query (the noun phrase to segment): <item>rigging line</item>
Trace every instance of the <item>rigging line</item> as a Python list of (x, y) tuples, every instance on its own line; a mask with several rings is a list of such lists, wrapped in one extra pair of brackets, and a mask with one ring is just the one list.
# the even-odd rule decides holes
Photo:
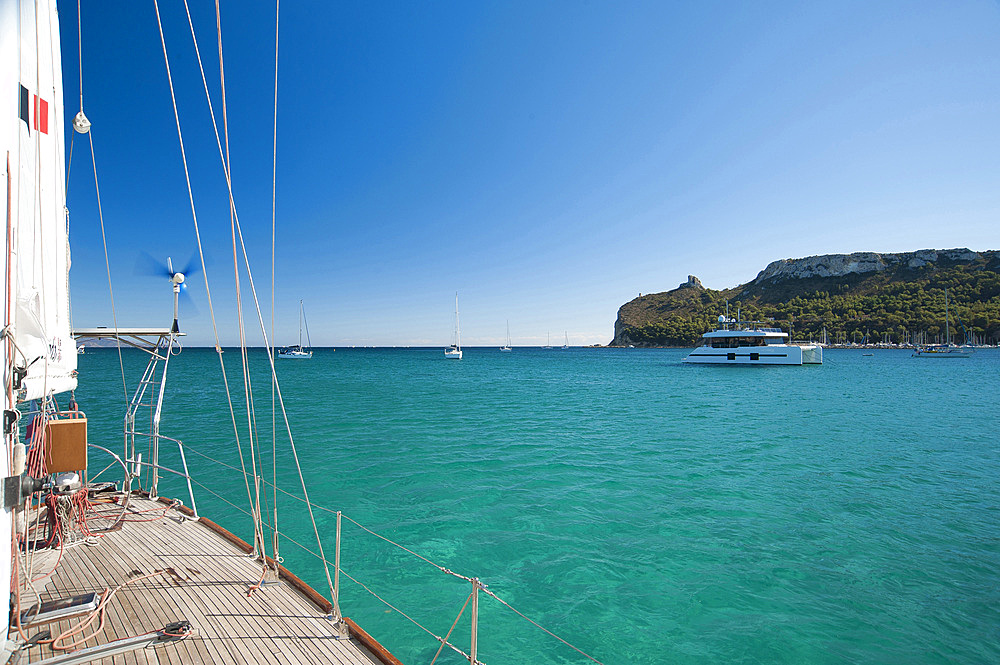
[[(442, 566), (394, 541), (368, 528), (341, 512), (342, 517), (368, 533), (426, 562), (440, 571), (457, 578), (471, 582), (473, 578), (462, 575)], [(209, 456), (186, 444), (186, 449), (205, 459), (231, 470), (239, 473), (241, 470), (229, 464)], [(305, 504), (306, 500), (282, 488), (264, 481), (274, 492), (283, 494)], [(318, 504), (312, 504), (315, 508), (335, 515), (337, 511)], [(287, 538), (287, 534), (280, 533)]]
[[(275, 23), (275, 65), (274, 88), (274, 113), (272, 171), (271, 242), (271, 334), (272, 346), (275, 339), (275, 256), (276, 234), (276, 160), (278, 74), (278, 59), (280, 0), (276, 0)], [(271, 386), (272, 445), (272, 482), (277, 485), (276, 466), (276, 411), (274, 383), (272, 379)], [(275, 561), (279, 561), (278, 524), (277, 493), (273, 495), (274, 504), (273, 523), (275, 528), (272, 545), (273, 557)]]
[[(110, 264), (103, 213), (96, 162), (96, 156), (93, 143), (93, 127), (88, 133), (88, 135), (92, 158), (95, 188), (103, 248), (105, 259), (112, 313), (116, 340), (118, 340), (119, 333)], [(128, 393), (120, 340), (116, 345), (122, 381), (123, 397), (126, 406), (129, 402)]]
[[(246, 471), (236, 418), (221, 348), (209, 281), (195, 205), (179, 117), (160, 14), (158, 6), (158, 0), (154, 0), (154, 5), (164, 56), (167, 75), (172, 101), (186, 181), (201, 266), (204, 279), (208, 304), (215, 342), (215, 346), (219, 360), (234, 432), (239, 453), (249, 502), (252, 507), (253, 501), (246, 475)], [(188, 18), (193, 34), (193, 24), (188, 10)], [(187, 10), (187, 0), (184, 6)]]
[(81, 0), (77, 0), (78, 45), (79, 80), (80, 111), (83, 112), (83, 82), (82, 59), (82, 38), (81, 15), (80, 6), (81, 8)]
[(603, 663), (570, 643), (542, 626), (522, 613), (500, 598), (496, 594), (485, 587), (481, 587), (484, 593), (492, 597), (505, 606), (535, 626), (564, 644), (568, 646), (593, 662), (603, 665)]
[(364, 589), (370, 594), (387, 606), (433, 637), (438, 641), (442, 642), (467, 659), (470, 659), (470, 656), (455, 646), (445, 641), (440, 637), (422, 625), (397, 607), (387, 601), (364, 584), (353, 577), (341, 568), (340, 573)]
[[(246, 334), (243, 313), (242, 297), (235, 225), (235, 204), (231, 186), (228, 188), (235, 288), (236, 294), (237, 314), (244, 388), (251, 463), (254, 476), (254, 513), (258, 522), (260, 521), (260, 496), (257, 469), (259, 445), (255, 445), (255, 420), (253, 416), (252, 391), (246, 343)], [(219, 0), (216, 0), (215, 5), (219, 67), (222, 109), (223, 133), (225, 148), (224, 166), (227, 183), (231, 183), (231, 161), (228, 125), (226, 85), (221, 24), (221, 12)], [(264, 553), (263, 532), (255, 522), (254, 547)]]
[[(255, 308), (268, 356), (271, 374), (275, 387), (285, 429), (289, 437), (289, 442), (302, 488), (307, 501), (307, 507), (318, 547), (322, 553), (323, 548), (321, 539), (312, 509), (312, 503), (308, 501), (308, 493), (283, 399), (274, 364), (274, 355), (271, 348), (253, 278), (239, 220), (238, 214), (235, 214), (236, 225)], [(199, 52), (198, 59), (214, 129), (231, 199), (232, 199), (232, 186), (228, 172), (225, 167), (225, 159), (205, 75)], [(338, 612), (337, 600), (334, 594), (334, 584), (324, 555), (324, 571), (335, 607)], [(197, 54), (197, 43), (190, 17), (190, 12), (187, 13)]]
[(441, 642), (441, 644), (431, 661), (429, 665), (434, 665), (443, 648), (448, 641), (450, 636), (473, 596), (476, 590), (472, 591), (467, 598), (451, 627)]
[[(254, 517), (254, 548), (264, 554), (263, 531), (261, 526), (259, 480), (258, 482), (257, 463), (259, 445), (255, 445), (255, 421), (253, 416), (252, 395), (252, 387), (249, 374), (244, 318), (234, 217), (235, 207), (231, 186), (228, 190), (233, 257), (234, 279), (236, 295), (238, 329), (239, 333), (243, 384), (252, 472), (254, 480), (254, 489), (251, 506)], [(220, 3), (216, 2), (216, 16), (218, 43), (219, 67), (223, 112), (223, 124), (226, 147), (223, 165), (227, 183), (231, 181), (230, 158), (228, 132), (227, 107), (221, 27)]]
[(371, 530), (344, 514), (343, 517), (368, 533), (391, 544), (428, 563), (437, 568), (441, 571), (458, 578), (471, 582), (473, 581), (471, 577), (467, 577), (454, 572), (447, 568), (439, 565), (419, 554)]

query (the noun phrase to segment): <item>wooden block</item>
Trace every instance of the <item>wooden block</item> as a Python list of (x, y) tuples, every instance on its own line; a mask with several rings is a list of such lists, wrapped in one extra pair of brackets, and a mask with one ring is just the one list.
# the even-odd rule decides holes
[(47, 425), (46, 438), (47, 442), (45, 464), (48, 473), (56, 473), (72, 471), (81, 471), (87, 469), (87, 418), (76, 418), (49, 421)]

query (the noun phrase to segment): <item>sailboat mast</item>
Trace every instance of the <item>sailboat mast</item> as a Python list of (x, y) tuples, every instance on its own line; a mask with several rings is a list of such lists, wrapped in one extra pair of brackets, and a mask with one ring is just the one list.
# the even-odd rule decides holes
[(303, 302), (304, 301), (300, 300), (300, 310), (299, 333), (299, 348), (302, 349), (302, 328), (303, 306)]
[(944, 289), (945, 295), (946, 317), (946, 344), (950, 345), (950, 325), (949, 318), (948, 297), (947, 288)]
[(456, 306), (455, 310), (456, 318), (455, 328), (456, 344), (456, 348), (461, 349), (460, 334), (459, 316), (458, 299), (458, 294), (456, 291)]

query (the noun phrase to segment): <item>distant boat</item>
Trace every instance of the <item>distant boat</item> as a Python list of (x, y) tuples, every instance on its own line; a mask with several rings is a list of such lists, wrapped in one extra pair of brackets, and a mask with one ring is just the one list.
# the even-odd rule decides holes
[(551, 349), (553, 348), (550, 343), (550, 335), (551, 334), (547, 333), (547, 340), (546, 345), (541, 348), (546, 349)]
[(562, 349), (567, 349), (569, 348), (568, 339), (568, 331), (566, 331), (565, 334), (565, 341), (563, 347), (562, 345)]
[(85, 352), (85, 350), (83, 346), (79, 346), (77, 349), (78, 356), (79, 355), (83, 355)]
[(509, 322), (508, 320), (507, 325), (506, 342), (504, 346), (500, 347), (500, 352), (510, 352), (512, 351), (510, 335), (509, 330)]
[(454, 359), (458, 360), (462, 359), (463, 354), (461, 349), (460, 338), (459, 313), (458, 302), (458, 294), (456, 291), (455, 306), (455, 341), (444, 353), (446, 359)]
[[(300, 300), (299, 342), (299, 344), (281, 348), (277, 352), (277, 358), (292, 359), (308, 359), (312, 358), (311, 340), (309, 336), (307, 321), (305, 319), (303, 301)], [(302, 340), (303, 323), (305, 323), (306, 338), (308, 346), (303, 347)]]
[(924, 345), (916, 348), (911, 357), (936, 358), (969, 358), (973, 354), (974, 350), (971, 346), (959, 346), (951, 343), (950, 334), (950, 326), (947, 288), (945, 288), (946, 337), (946, 344), (938, 344)]

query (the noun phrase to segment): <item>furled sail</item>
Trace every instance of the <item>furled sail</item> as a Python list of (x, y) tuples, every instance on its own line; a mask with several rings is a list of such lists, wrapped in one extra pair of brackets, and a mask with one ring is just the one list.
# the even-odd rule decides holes
[(14, 384), (21, 383), (15, 397), (23, 401), (75, 389), (77, 354), (71, 332), (68, 274), (70, 263), (65, 195), (65, 173), (63, 101), (58, 19), (55, 2), (0, 0), (0, 143), (6, 205), (6, 229), (4, 321), (15, 345), (5, 349), (5, 375), (14, 374)]

